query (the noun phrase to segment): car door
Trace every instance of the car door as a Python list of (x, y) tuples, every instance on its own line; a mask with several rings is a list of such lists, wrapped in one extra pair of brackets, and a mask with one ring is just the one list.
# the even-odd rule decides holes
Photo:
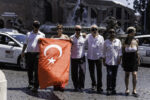
[[(20, 55), (21, 51), (21, 47), (18, 45), (17, 44), (13, 39), (6, 35), (0, 35), (1, 39), (0, 46), (0, 55), (1, 55), (0, 59), (1, 57), (0, 62), (9, 63), (17, 64), (17, 60), (19, 55)], [(10, 42), (13, 42), (15, 44), (13, 45), (9, 45)]]
[(140, 58), (141, 56), (141, 62), (143, 63), (150, 64), (150, 38), (149, 40), (150, 37), (145, 37), (138, 39), (140, 40), (139, 43), (140, 41), (139, 45), (139, 49), (138, 47)]

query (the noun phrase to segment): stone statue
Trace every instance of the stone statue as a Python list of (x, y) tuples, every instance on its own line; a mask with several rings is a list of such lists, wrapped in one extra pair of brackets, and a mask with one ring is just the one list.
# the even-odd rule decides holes
[(82, 17), (84, 10), (84, 5), (82, 4), (80, 4), (75, 13), (75, 18), (74, 16), (75, 25), (78, 21), (79, 19), (81, 23), (82, 22), (83, 16)]

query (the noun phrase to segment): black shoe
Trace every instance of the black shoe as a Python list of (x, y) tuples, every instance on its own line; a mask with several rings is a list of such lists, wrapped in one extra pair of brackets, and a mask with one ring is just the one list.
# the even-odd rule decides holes
[(31, 89), (32, 92), (37, 93), (38, 92), (38, 88), (35, 88), (35, 87)]
[(64, 92), (64, 88), (63, 87), (59, 87), (59, 91)]
[(139, 97), (139, 94), (138, 94), (134, 92), (132, 92), (132, 95), (135, 97)]
[(30, 89), (34, 87), (32, 85), (27, 85), (29, 86), (26, 88)]
[(112, 95), (116, 95), (116, 90), (112, 90), (111, 93)]
[(78, 88), (74, 88), (73, 91), (76, 92), (78, 91)]
[(79, 92), (84, 92), (84, 88), (79, 88), (79, 90), (78, 88)]
[(103, 91), (102, 87), (101, 89), (100, 87), (98, 90), (97, 88), (97, 93), (100, 93), (100, 95)]
[(111, 91), (109, 89), (106, 94), (107, 96), (111, 95)]
[(96, 86), (92, 86), (91, 90), (94, 91), (96, 90)]

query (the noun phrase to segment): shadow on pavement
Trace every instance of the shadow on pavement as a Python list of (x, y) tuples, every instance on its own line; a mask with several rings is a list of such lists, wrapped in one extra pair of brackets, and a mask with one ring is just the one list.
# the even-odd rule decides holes
[(140, 67), (150, 68), (150, 64), (141, 64)]
[(26, 71), (26, 69), (22, 69), (18, 67), (15, 65), (2, 65), (1, 64), (0, 69), (10, 70), (19, 71)]
[(45, 90), (41, 90), (39, 89), (37, 93), (35, 93), (25, 87), (21, 88), (8, 88), (8, 90), (21, 91), (22, 91), (28, 95), (39, 98), (43, 99), (52, 100), (60, 100), (52, 91), (51, 93), (51, 89), (47, 90), (49, 89)]

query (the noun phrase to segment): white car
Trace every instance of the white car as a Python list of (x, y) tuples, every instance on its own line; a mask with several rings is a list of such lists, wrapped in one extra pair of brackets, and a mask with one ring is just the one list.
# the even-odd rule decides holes
[(139, 48), (138, 48), (141, 61), (141, 63), (146, 64), (150, 64), (150, 35), (138, 35), (140, 36), (135, 36), (135, 37), (139, 42)]
[(23, 46), (23, 44), (25, 40), (26, 36), (22, 34), (18, 33), (8, 32), (2, 33), (4, 32), (0, 32), (0, 63), (7, 64), (14, 64), (19, 66), (20, 68), (25, 69), (25, 59), (21, 59), (21, 54)]

